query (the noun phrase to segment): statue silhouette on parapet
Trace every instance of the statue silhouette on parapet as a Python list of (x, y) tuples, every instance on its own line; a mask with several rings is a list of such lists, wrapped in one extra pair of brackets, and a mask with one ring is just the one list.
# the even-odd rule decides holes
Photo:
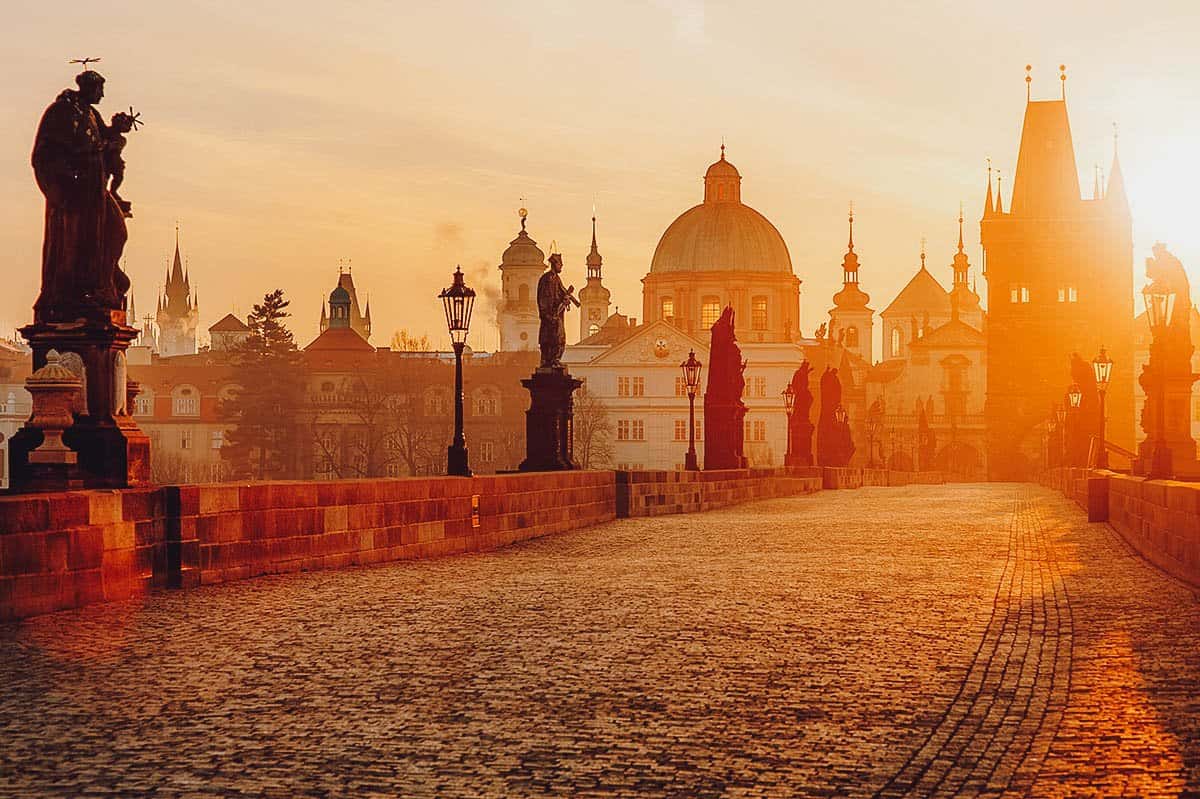
[[(1138, 445), (1139, 456), (1146, 463), (1150, 462), (1155, 440), (1159, 437), (1157, 407), (1158, 383), (1165, 378), (1168, 409), (1174, 406), (1191, 408), (1192, 383), (1199, 377), (1192, 372), (1191, 362), (1194, 346), (1191, 337), (1191, 319), (1193, 311), (1190, 292), (1190, 282), (1182, 263), (1160, 242), (1152, 247), (1153, 257), (1145, 259), (1146, 275), (1155, 288), (1176, 293), (1175, 305), (1171, 323), (1166, 333), (1151, 340), (1149, 361), (1142, 368), (1138, 380), (1145, 393), (1146, 401), (1141, 411), (1140, 424), (1146, 436)], [(1165, 413), (1164, 420), (1166, 446), (1177, 469), (1196, 474), (1196, 442), (1191, 436), (1190, 414)], [(1118, 376), (1118, 364), (1114, 369), (1114, 377)]]
[(817, 427), (817, 463), (821, 466), (839, 467), (848, 465), (854, 451), (854, 447), (848, 421), (842, 422), (837, 421), (837, 410), (842, 407), (842, 388), (837, 368), (826, 367), (821, 377), (819, 386), (821, 402)]
[(574, 286), (564, 287), (560, 275), (563, 268), (562, 256), (557, 253), (553, 253), (548, 257), (549, 269), (540, 277), (537, 288), (537, 298), (540, 321), (538, 340), (541, 354), (541, 369), (562, 369), (561, 358), (565, 350), (566, 338), (564, 317), (566, 311), (572, 303), (579, 307), (579, 301), (573, 296)]
[(919, 471), (928, 471), (932, 469), (936, 453), (936, 436), (929, 423), (927, 410), (932, 408), (932, 398), (928, 402), (921, 405), (918, 417), (918, 453), (919, 463), (914, 466)]
[(809, 467), (813, 465), (812, 439), (815, 428), (811, 421), (811, 410), (814, 400), (810, 385), (811, 365), (806, 359), (795, 372), (791, 380), (791, 387), (793, 394), (793, 411), (788, 423), (790, 442), (790, 459), (786, 465), (790, 466)]
[(539, 366), (530, 378), (520, 381), (531, 393), (531, 406), (526, 412), (526, 457), (518, 467), (520, 471), (553, 471), (578, 469), (573, 457), (573, 393), (583, 382), (572, 377), (561, 361), (566, 341), (564, 315), (570, 304), (580, 305), (573, 295), (573, 287), (564, 287), (560, 277), (563, 265), (560, 253), (551, 253), (548, 259), (549, 269), (540, 277), (537, 288), (537, 299), (540, 321), (538, 338), (541, 357)]
[(106, 311), (123, 310), (129, 280), (118, 264), (128, 236), (125, 221), (131, 205), (109, 189), (110, 178), (118, 189), (124, 177), (124, 134), (140, 123), (135, 114), (117, 114), (108, 125), (94, 107), (104, 97), (104, 77), (86, 67), (75, 79), (78, 89), (64, 89), (43, 114), (36, 133), (32, 161), (36, 181), (46, 200), (41, 292), (35, 305), (35, 322), (70, 321), (80, 317), (104, 316)]
[(710, 363), (704, 400), (705, 430), (705, 457), (704, 468), (708, 470), (745, 468), (747, 461), (744, 455), (744, 418), (748, 410), (742, 400), (745, 385), (744, 372), (746, 366), (736, 341), (733, 309), (728, 305), (711, 329)]

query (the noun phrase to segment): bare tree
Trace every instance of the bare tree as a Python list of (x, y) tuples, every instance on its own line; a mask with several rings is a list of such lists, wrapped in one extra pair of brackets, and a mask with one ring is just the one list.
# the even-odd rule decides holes
[(394, 332), (390, 341), (390, 350), (400, 352), (427, 352), (433, 349), (432, 345), (427, 335), (423, 334), (419, 336), (412, 334), (406, 329), (399, 329)]
[(573, 442), (575, 459), (582, 469), (597, 469), (611, 467), (613, 455), (613, 429), (607, 406), (600, 398), (589, 392), (585, 384), (575, 393), (573, 426), (574, 430)]

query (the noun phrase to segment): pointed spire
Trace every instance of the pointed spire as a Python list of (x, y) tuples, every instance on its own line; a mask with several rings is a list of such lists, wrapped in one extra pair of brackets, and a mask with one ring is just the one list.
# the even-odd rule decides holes
[(994, 212), (994, 198), (992, 188), (992, 170), (990, 156), (987, 160), (987, 189), (985, 199), (983, 214), (983, 218), (990, 218)]
[(1100, 172), (1100, 168), (1098, 164), (1094, 164), (1093, 171), (1094, 175), (1093, 190), (1093, 201), (1102, 199), (1101, 193)]
[(995, 212), (998, 216), (1004, 213), (1003, 208), (1002, 179), (1002, 173), (997, 169), (997, 191), (995, 208)]
[(1105, 196), (1106, 202), (1111, 203), (1111, 208), (1120, 213), (1128, 215), (1129, 211), (1129, 203), (1124, 184), (1123, 175), (1120, 165), (1117, 146), (1118, 140), (1117, 124), (1113, 122), (1113, 159)]
[(854, 210), (853, 201), (850, 201), (848, 216), (849, 226), (848, 251), (853, 253), (854, 249), (853, 231), (854, 217)]
[(960, 208), (958, 218), (958, 226), (959, 230), (958, 243), (958, 252), (962, 253), (964, 249), (963, 232), (964, 213), (963, 212), (963, 204), (960, 200)]
[(921, 237), (921, 242), (920, 257), (921, 265), (920, 270), (925, 272), (926, 268), (926, 246), (927, 242), (925, 237)]
[(846, 291), (854, 286), (854, 301), (861, 299), (861, 303), (864, 307), (866, 303), (866, 295), (858, 291), (857, 287), (858, 281), (859, 259), (854, 250), (853, 232), (854, 212), (852, 201), (849, 207), (848, 217), (849, 231), (847, 251), (843, 259), (843, 280), (846, 290), (835, 295), (835, 304), (841, 307), (851, 300)]
[(952, 283), (956, 290), (960, 287), (966, 287), (970, 270), (969, 258), (964, 250), (963, 229), (964, 215), (961, 201), (958, 219), (959, 233), (957, 251), (952, 262), (953, 278)]
[(1025, 79), (1027, 90), (1027, 103), (1031, 101), (1031, 84), (1032, 80), (1031, 75), (1032, 66), (1028, 63), (1025, 67), (1026, 74)]
[(1065, 64), (1059, 64), (1062, 99), (1064, 102), (1066, 99), (1066, 94), (1065, 89), (1067, 77)]
[(592, 225), (592, 232), (591, 247), (589, 253), (586, 258), (587, 276), (590, 279), (594, 278), (601, 279), (602, 275), (602, 257), (598, 250), (596, 234), (596, 218), (594, 209), (593, 208)]

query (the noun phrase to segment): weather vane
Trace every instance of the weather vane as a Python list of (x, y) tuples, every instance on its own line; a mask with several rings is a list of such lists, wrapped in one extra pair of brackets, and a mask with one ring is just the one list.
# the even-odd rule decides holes
[(87, 57), (79, 59), (71, 59), (68, 63), (75, 64), (82, 64), (84, 71), (90, 71), (90, 63), (96, 63), (102, 60), (100, 57)]

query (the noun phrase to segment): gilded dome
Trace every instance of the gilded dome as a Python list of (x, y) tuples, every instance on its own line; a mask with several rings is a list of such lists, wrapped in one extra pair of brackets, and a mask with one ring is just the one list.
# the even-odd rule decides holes
[(650, 268), (650, 273), (728, 271), (793, 273), (790, 257), (784, 240), (773, 224), (760, 213), (740, 201), (741, 176), (734, 165), (726, 161), (722, 151), (721, 158), (706, 171), (704, 202), (684, 212), (664, 232), (655, 251)]

